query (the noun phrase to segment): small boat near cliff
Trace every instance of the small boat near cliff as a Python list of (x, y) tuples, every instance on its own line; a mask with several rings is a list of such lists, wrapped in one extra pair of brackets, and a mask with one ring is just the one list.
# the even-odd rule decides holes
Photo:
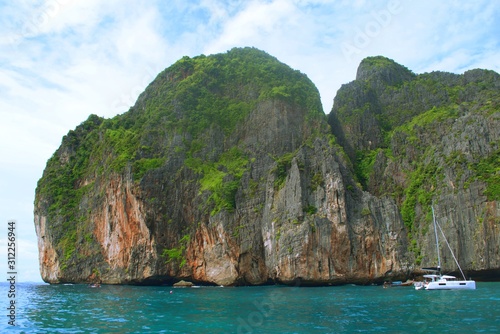
[(383, 283), (383, 287), (385, 288), (394, 287), (402, 287), (411, 286), (415, 283), (414, 282), (413, 280), (408, 280), (404, 282), (400, 281), (392, 281), (394, 282), (387, 281)]
[[(433, 272), (435, 274), (428, 274), (424, 275), (424, 282), (415, 282), (414, 286), (416, 290), (472, 290), (476, 289), (476, 284), (474, 280), (467, 280), (442, 230), (435, 217), (434, 208), (432, 208), (433, 219), (438, 261), (438, 266), (431, 268), (423, 268), (421, 269)], [(442, 275), (441, 270), (441, 264), (439, 246), (439, 240), (437, 231), (438, 227), (463, 277), (463, 280), (457, 278), (457, 277), (449, 275)]]

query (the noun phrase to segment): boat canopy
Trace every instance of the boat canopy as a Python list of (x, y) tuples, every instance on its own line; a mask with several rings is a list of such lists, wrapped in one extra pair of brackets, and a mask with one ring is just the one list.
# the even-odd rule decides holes
[(447, 275), (441, 275), (431, 274), (427, 274), (422, 276), (425, 278), (438, 279), (456, 279), (456, 277), (455, 276)]
[(445, 279), (456, 279), (456, 277), (455, 276), (447, 275), (442, 275), (441, 277)]
[(430, 267), (422, 268), (422, 270), (430, 271), (434, 271), (438, 272), (442, 269), (439, 266), (437, 267)]
[(427, 274), (422, 276), (425, 278), (438, 278), (442, 277), (439, 275), (431, 274)]

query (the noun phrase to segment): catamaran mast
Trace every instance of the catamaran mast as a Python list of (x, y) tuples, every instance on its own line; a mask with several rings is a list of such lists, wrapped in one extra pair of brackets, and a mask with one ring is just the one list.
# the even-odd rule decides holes
[(432, 210), (433, 218), (434, 229), (436, 242), (436, 246), (438, 261), (438, 267), (437, 265), (439, 275), (441, 275), (441, 263), (440, 256), (439, 243), (437, 230), (436, 221), (434, 210), (433, 206), (431, 206)]
[(454, 254), (452, 249), (448, 242), (444, 233), (439, 224), (437, 224), (438, 227), (450, 251), (454, 260), (460, 271), (465, 281), (466, 280), (467, 280), (461, 267), (457, 259)]
[(466, 278), (460, 265), (457, 259), (454, 254), (452, 249), (448, 242), (444, 233), (440, 226), (437, 222), (436, 220), (433, 206), (431, 206), (433, 215), (434, 228), (435, 234), (437, 251), (438, 261), (438, 267), (439, 275), (441, 275), (441, 265), (440, 258), (439, 245), (437, 229), (438, 227), (440, 231), (447, 246), (451, 253), (453, 258), (461, 273), (465, 281), (467, 279)]

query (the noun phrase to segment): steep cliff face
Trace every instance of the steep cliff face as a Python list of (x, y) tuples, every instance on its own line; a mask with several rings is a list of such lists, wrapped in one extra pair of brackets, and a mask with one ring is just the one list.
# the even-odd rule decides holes
[[(500, 181), (499, 177), (500, 103), (500, 76), (495, 72), (483, 70), (473, 70), (460, 75), (438, 72), (415, 75), (387, 58), (375, 57), (364, 60), (361, 64), (355, 81), (342, 87), (336, 98), (334, 107), (329, 117), (334, 133), (343, 139), (342, 143), (352, 159), (357, 177), (365, 190), (377, 196), (387, 195), (395, 199), (401, 209), (402, 217), (409, 231), (410, 251), (415, 255), (416, 264), (435, 265), (436, 253), (432, 222), (431, 205), (435, 207), (437, 220), (441, 225), (462, 266), (478, 275), (498, 272), (499, 266), (500, 232), (499, 207)], [(456, 265), (444, 242), (442, 242), (443, 266), (445, 270), (456, 270)]]
[[(414, 119), (425, 112), (412, 105), (403, 120), (397, 119), (395, 110), (391, 109), (392, 121), (380, 125), (386, 110), (384, 96), (391, 101), (399, 101), (397, 97), (391, 97), (386, 87), (402, 87), (418, 78), (407, 69), (388, 60), (364, 62), (358, 72), (359, 79), (340, 90), (339, 95), (349, 106), (344, 108), (338, 99), (330, 116), (331, 129), (322, 110), (317, 90), (308, 78), (261, 51), (245, 47), (214, 56), (185, 57), (158, 75), (129, 111), (112, 119), (103, 119), (93, 115), (66, 136), (48, 163), (36, 190), (35, 223), (39, 244), (42, 278), (48, 282), (89, 282), (153, 284), (170, 283), (180, 279), (226, 285), (303, 282), (301, 284), (362, 283), (407, 277), (426, 256), (432, 257), (432, 247), (427, 248), (426, 207), (409, 189), (435, 189), (438, 183), (421, 186), (412, 175), (420, 168), (431, 169), (421, 140), (437, 141), (419, 132), (423, 127)], [(432, 191), (440, 217), (454, 217), (453, 224), (462, 224), (456, 242), (463, 233), (482, 241), (463, 244), (462, 258), (467, 259), (470, 270), (497, 269), (498, 235), (498, 199), (488, 200), (491, 190), (487, 179), (496, 177), (486, 166), (494, 165), (495, 143), (486, 148), (474, 141), (461, 142), (448, 132), (457, 150), (474, 149), (473, 171), (461, 172), (451, 165), (445, 177), (459, 179), (464, 191), (456, 193), (469, 207), (469, 211), (460, 210), (461, 223), (449, 205), (451, 192)], [(471, 126), (470, 133), (481, 130), (489, 136), (485, 141), (498, 141), (494, 122), (498, 120), (498, 104), (493, 95), (485, 104), (484, 120), (479, 123), (480, 105), (472, 101), (457, 125)], [(348, 112), (358, 110), (357, 104), (367, 105), (366, 119), (356, 117), (363, 125), (353, 122)], [(364, 169), (358, 166), (359, 149), (374, 160)], [(484, 216), (480, 227), (464, 224), (467, 218), (478, 217), (478, 211)], [(474, 86), (468, 92), (470, 102), (479, 93)], [(443, 144), (434, 150), (451, 149), (443, 136)], [(439, 122), (425, 122), (439, 127), (447, 125), (439, 117)], [(445, 164), (450, 153), (443, 153), (438, 160)], [(483, 75), (475, 73), (473, 81), (482, 82)], [(444, 229), (455, 231), (450, 219), (449, 227), (443, 220)], [(360, 175), (367, 175), (360, 185)]]

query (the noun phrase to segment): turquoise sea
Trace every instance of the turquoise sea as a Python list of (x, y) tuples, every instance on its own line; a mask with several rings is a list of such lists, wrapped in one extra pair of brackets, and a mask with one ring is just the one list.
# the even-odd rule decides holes
[(479, 283), (476, 291), (417, 291), (410, 287), (384, 288), (377, 286), (288, 287), (280, 286), (250, 287), (210, 287), (188, 288), (123, 286), (103, 286), (99, 288), (90, 288), (84, 285), (53, 285), (21, 283), (16, 285), (16, 326), (8, 326), (8, 284), (0, 284), (3, 315), (0, 332), (43, 333), (498, 333), (500, 329), (500, 283)]

